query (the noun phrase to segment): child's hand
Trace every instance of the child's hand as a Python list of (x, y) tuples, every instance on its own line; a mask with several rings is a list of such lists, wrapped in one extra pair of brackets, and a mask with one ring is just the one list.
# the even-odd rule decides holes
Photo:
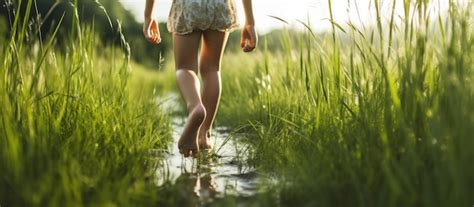
[(244, 52), (250, 52), (254, 50), (257, 46), (258, 42), (258, 38), (254, 27), (253, 25), (245, 25), (242, 31), (241, 43), (241, 47)]
[(150, 43), (155, 44), (159, 44), (161, 41), (160, 33), (159, 31), (158, 22), (153, 18), (145, 18), (145, 21), (143, 27), (143, 32), (145, 37)]

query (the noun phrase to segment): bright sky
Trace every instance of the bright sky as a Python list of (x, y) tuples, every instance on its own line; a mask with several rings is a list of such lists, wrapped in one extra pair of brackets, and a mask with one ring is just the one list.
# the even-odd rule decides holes
[[(254, 10), (257, 27), (259, 30), (264, 32), (274, 28), (283, 27), (283, 23), (268, 16), (276, 16), (289, 22), (294, 26), (301, 25), (295, 20), (300, 20), (305, 22), (309, 19), (315, 30), (324, 30), (330, 27), (329, 21), (326, 20), (329, 18), (328, 0), (253, 0)], [(365, 25), (374, 21), (374, 10), (373, 0), (332, 0), (333, 15), (336, 22), (341, 23), (347, 22), (351, 18), (356, 25), (363, 21)], [(143, 21), (143, 13), (146, 0), (120, 0), (124, 6), (133, 12), (139, 21)], [(173, 0), (156, 0), (155, 16), (160, 21), (166, 21)], [(388, 16), (393, 0), (381, 0), (382, 14)], [(440, 6), (434, 9), (437, 14), (440, 7), (442, 11), (447, 9), (448, 0), (435, 0)], [(245, 22), (241, 0), (235, 0), (237, 4), (241, 22)], [(403, 9), (402, 0), (399, 0), (396, 7), (396, 13), (400, 15), (403, 14)], [(469, 0), (460, 0), (463, 1), (471, 1)]]

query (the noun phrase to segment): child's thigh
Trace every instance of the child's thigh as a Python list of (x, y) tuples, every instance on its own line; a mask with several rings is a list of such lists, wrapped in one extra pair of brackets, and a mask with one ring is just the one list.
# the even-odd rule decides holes
[(198, 66), (198, 51), (199, 45), (201, 38), (202, 33), (200, 31), (196, 31), (189, 34), (181, 35), (173, 34), (173, 46), (174, 50), (175, 60), (176, 69), (182, 69), (197, 70)]
[(224, 52), (228, 37), (228, 32), (222, 32), (214, 30), (207, 30), (203, 32), (203, 41), (201, 51), (201, 61), (200, 70), (206, 70), (210, 68), (219, 69), (222, 56)]

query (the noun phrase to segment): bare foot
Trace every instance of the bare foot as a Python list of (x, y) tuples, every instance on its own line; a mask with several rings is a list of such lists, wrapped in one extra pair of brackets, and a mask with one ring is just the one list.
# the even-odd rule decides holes
[(199, 137), (198, 141), (199, 143), (199, 147), (203, 149), (212, 149), (211, 139), (211, 135), (210, 131), (206, 130), (202, 130), (202, 133), (200, 130), (198, 138)]
[(198, 139), (197, 137), (199, 128), (205, 119), (206, 113), (204, 106), (200, 105), (197, 105), (190, 111), (185, 127), (178, 143), (178, 147), (181, 153), (186, 157), (193, 156), (197, 156), (198, 152), (199, 152)]

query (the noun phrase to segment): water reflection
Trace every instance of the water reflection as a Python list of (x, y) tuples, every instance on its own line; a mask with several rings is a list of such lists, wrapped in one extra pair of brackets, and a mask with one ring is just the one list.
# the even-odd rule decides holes
[(184, 173), (177, 178), (175, 182), (175, 187), (181, 188), (182, 197), (191, 201), (191, 203), (207, 203), (211, 202), (216, 198), (217, 192), (215, 186), (216, 185), (211, 175), (207, 174), (202, 174)]

